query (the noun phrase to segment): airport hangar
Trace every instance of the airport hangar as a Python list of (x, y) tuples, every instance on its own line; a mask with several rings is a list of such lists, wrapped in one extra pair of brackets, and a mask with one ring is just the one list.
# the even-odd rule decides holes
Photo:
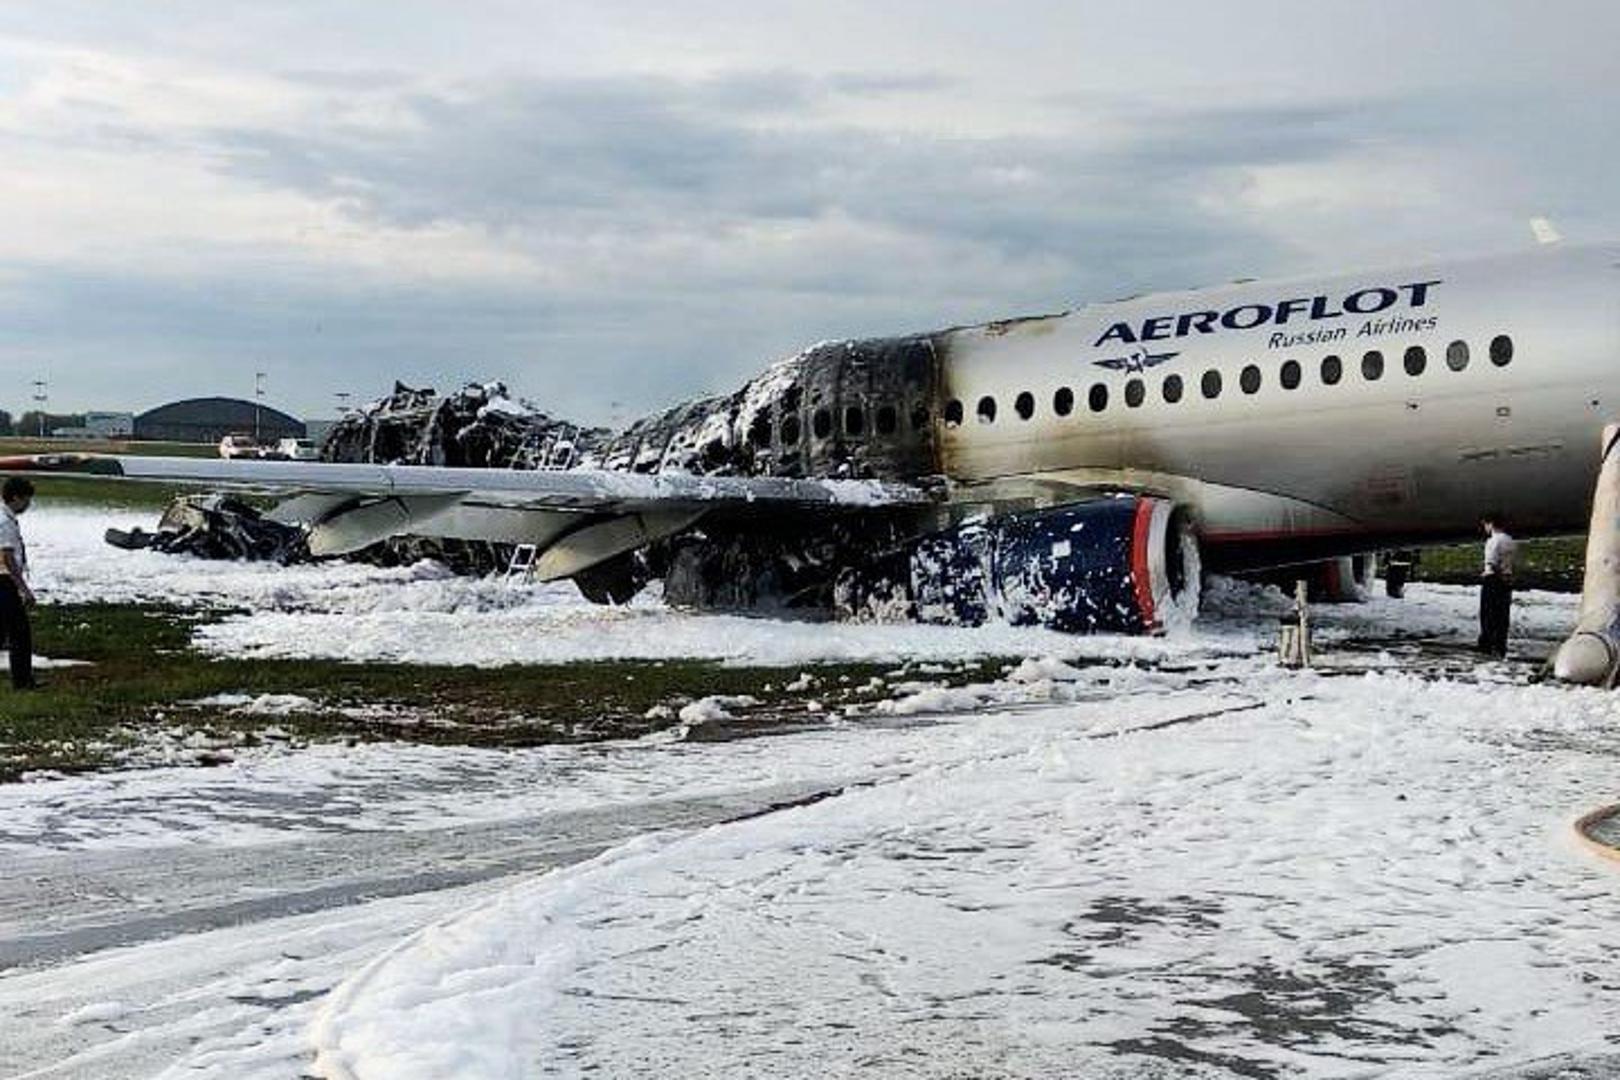
[(206, 397), (177, 401), (157, 407), (137, 416), (134, 422), (134, 437), (139, 440), (212, 443), (231, 433), (257, 434), (261, 441), (270, 442), (284, 438), (304, 438), (308, 436), (305, 423), (276, 409), (252, 401), (220, 397)]

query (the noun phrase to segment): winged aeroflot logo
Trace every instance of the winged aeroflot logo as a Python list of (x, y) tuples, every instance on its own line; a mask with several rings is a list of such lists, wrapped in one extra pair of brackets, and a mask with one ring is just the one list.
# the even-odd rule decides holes
[(1094, 361), (1096, 366), (1125, 373), (1141, 373), (1178, 356), (1180, 352), (1150, 353), (1141, 348), (1125, 356)]

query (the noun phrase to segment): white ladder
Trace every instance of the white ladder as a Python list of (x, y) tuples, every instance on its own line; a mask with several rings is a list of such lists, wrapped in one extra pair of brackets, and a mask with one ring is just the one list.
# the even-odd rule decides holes
[(516, 546), (504, 577), (506, 583), (511, 583), (515, 579), (520, 579), (524, 582), (529, 581), (532, 576), (537, 559), (538, 549), (536, 544), (524, 543)]

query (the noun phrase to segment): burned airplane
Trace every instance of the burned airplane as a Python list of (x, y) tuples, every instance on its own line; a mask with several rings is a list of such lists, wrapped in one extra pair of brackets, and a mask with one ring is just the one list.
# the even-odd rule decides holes
[[(537, 577), (574, 580), (590, 599), (620, 603), (657, 577), (669, 602), (697, 607), (897, 613), (928, 621), (976, 622), (991, 618), (1076, 631), (1151, 632), (1196, 610), (1200, 567), (1235, 573), (1314, 565), (1348, 593), (1368, 552), (1470, 537), (1485, 506), (1507, 512), (1525, 533), (1580, 530), (1600, 460), (1592, 434), (1620, 410), (1607, 385), (1620, 350), (1620, 247), (1552, 247), (1510, 256), (1284, 283), (1249, 283), (1082, 307), (1070, 312), (908, 336), (818, 344), (775, 365), (731, 395), (683, 404), (614, 432), (583, 430), (536, 414), (517, 427), (490, 422), (490, 409), (512, 411), (495, 393), (474, 407), (407, 390), (335, 432), (326, 463), (201, 461), (134, 457), (15, 459), (4, 467), (76, 471), (286, 494), (271, 516), (304, 528), (312, 555), (344, 554), (399, 536), (533, 546)], [(404, 439), (393, 419), (412, 410), (431, 419)]]

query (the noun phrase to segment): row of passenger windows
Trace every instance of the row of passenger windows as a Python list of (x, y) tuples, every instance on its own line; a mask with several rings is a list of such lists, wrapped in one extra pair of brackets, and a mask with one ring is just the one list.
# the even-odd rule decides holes
[[(1323, 357), (1316, 372), (1323, 386), (1337, 386), (1345, 376), (1345, 361), (1336, 354)], [(1411, 346), (1401, 356), (1401, 365), (1408, 377), (1422, 376), (1429, 366), (1429, 356), (1422, 346)], [(1382, 351), (1372, 350), (1362, 354), (1359, 371), (1364, 382), (1382, 379), (1387, 365)], [(1468, 368), (1472, 357), (1467, 342), (1453, 340), (1444, 353), (1445, 366), (1456, 373)], [(1304, 367), (1290, 358), (1278, 368), (1277, 379), (1283, 390), (1297, 390), (1304, 381)], [(1504, 334), (1491, 340), (1488, 352), (1490, 363), (1503, 368), (1512, 361), (1514, 350), (1512, 339)], [(1260, 367), (1250, 363), (1239, 372), (1238, 387), (1245, 395), (1257, 394), (1262, 387), (1263, 377)], [(1181, 401), (1186, 391), (1182, 375), (1172, 373), (1164, 376), (1159, 388), (1164, 401), (1173, 404)], [(1130, 378), (1125, 384), (1122, 395), (1126, 406), (1134, 409), (1145, 403), (1148, 389), (1143, 378)], [(1205, 370), (1199, 381), (1199, 391), (1205, 399), (1214, 399), (1222, 395), (1224, 380), (1220, 370)], [(1054, 392), (1051, 411), (1059, 417), (1071, 415), (1076, 405), (1075, 391), (1065, 386)], [(1110, 391), (1106, 383), (1094, 383), (1087, 393), (1087, 406), (1091, 412), (1103, 412), (1109, 407)], [(1016, 397), (1013, 408), (1019, 419), (1030, 420), (1037, 409), (1033, 394), (1025, 390)], [(980, 423), (994, 423), (997, 417), (997, 399), (986, 395), (977, 403), (976, 414)], [(954, 399), (945, 406), (944, 421), (952, 428), (964, 422), (964, 405)]]
[[(885, 404), (871, 413), (872, 428), (877, 436), (892, 436), (901, 429), (897, 407)], [(844, 436), (861, 437), (867, 432), (867, 415), (859, 405), (846, 406), (841, 417)], [(1337, 354), (1322, 358), (1317, 372), (1322, 385), (1335, 386), (1344, 378), (1344, 362)], [(1359, 368), (1364, 381), (1377, 381), (1385, 374), (1385, 354), (1374, 349), (1362, 355)], [(777, 433), (782, 446), (797, 446), (803, 434), (799, 415), (792, 412), (782, 417)], [(1287, 360), (1278, 368), (1277, 379), (1284, 390), (1295, 390), (1302, 385), (1305, 370), (1297, 360)], [(1443, 356), (1448, 369), (1459, 372), (1468, 368), (1471, 357), (1467, 342), (1453, 340)], [(1427, 370), (1429, 359), (1425, 349), (1414, 345), (1403, 352), (1402, 365), (1408, 376), (1420, 376)], [(1493, 338), (1488, 351), (1490, 362), (1500, 368), (1513, 360), (1513, 341), (1506, 335)], [(815, 438), (823, 440), (833, 437), (834, 411), (821, 408), (812, 413), (810, 427)], [(1137, 408), (1146, 403), (1147, 383), (1139, 377), (1127, 380), (1122, 395), (1126, 407)], [(1246, 395), (1258, 394), (1263, 382), (1261, 369), (1252, 363), (1239, 372), (1238, 387)], [(1159, 389), (1165, 403), (1180, 402), (1186, 390), (1181, 374), (1166, 374)], [(1200, 393), (1208, 400), (1221, 396), (1224, 381), (1220, 370), (1205, 370), (1199, 382)], [(1096, 382), (1087, 391), (1086, 405), (1091, 412), (1102, 413), (1109, 406), (1110, 392), (1108, 385)], [(1060, 417), (1072, 414), (1076, 405), (1075, 390), (1064, 386), (1053, 393), (1052, 412)], [(1016, 396), (1012, 409), (1021, 420), (1032, 420), (1037, 406), (1034, 395), (1026, 390)], [(986, 395), (977, 403), (976, 414), (981, 423), (995, 423), (998, 412), (996, 398)], [(919, 403), (908, 417), (912, 433), (925, 432), (932, 420), (928, 409)], [(958, 426), (964, 421), (964, 406), (960, 400), (949, 401), (942, 416), (948, 428)], [(768, 448), (772, 437), (768, 419), (750, 430), (750, 439), (757, 448)]]
[[(873, 411), (871, 418), (873, 431), (879, 436), (893, 436), (900, 428), (899, 412), (894, 405), (882, 405)], [(844, 436), (860, 437), (866, 434), (867, 414), (861, 406), (851, 404), (842, 411), (841, 424)], [(799, 444), (803, 434), (801, 420), (795, 412), (782, 416), (777, 432), (781, 445), (790, 447)], [(835, 423), (833, 410), (819, 407), (811, 416), (810, 427), (815, 438), (824, 440), (832, 437)], [(769, 448), (771, 441), (771, 430), (766, 413), (761, 415), (762, 423), (756, 422), (749, 432), (750, 440), (756, 448)], [(919, 405), (912, 410), (909, 418), (913, 433), (925, 431), (932, 420), (926, 407)]]

